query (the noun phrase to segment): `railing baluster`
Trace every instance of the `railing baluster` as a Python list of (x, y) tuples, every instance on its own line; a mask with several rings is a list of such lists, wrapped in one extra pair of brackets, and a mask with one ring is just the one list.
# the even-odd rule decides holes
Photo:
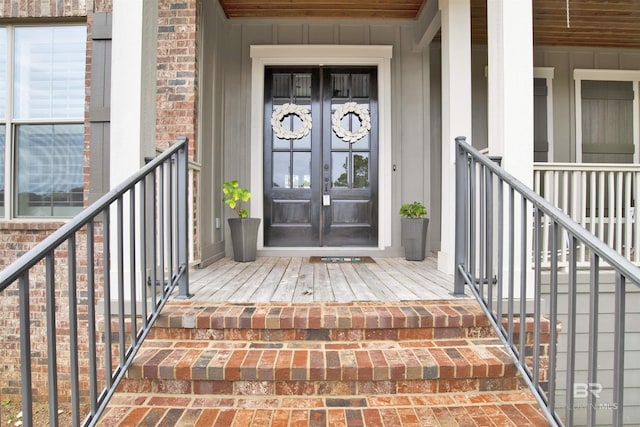
[(550, 277), (550, 289), (549, 293), (550, 297), (549, 308), (550, 316), (549, 320), (550, 334), (549, 344), (548, 397), (548, 407), (553, 411), (555, 410), (556, 400), (556, 368), (557, 346), (558, 297), (558, 259), (557, 255), (558, 247), (558, 223), (553, 221), (551, 229), (551, 251), (553, 255), (551, 258)]
[(567, 371), (566, 394), (565, 423), (568, 427), (573, 425), (574, 403), (575, 368), (576, 338), (576, 305), (577, 283), (577, 238), (570, 235), (569, 244), (568, 286), (567, 345)]
[(526, 200), (523, 196), (521, 199), (520, 238), (522, 245), (520, 249), (520, 304), (520, 338), (520, 346), (519, 350), (520, 362), (525, 368), (527, 367), (525, 358), (526, 352), (526, 317), (527, 273), (527, 259), (528, 255), (524, 245), (527, 240), (527, 230), (529, 225), (527, 219), (527, 205)]
[(19, 304), (20, 328), (21, 370), (21, 395), (27, 397), (22, 399), (23, 426), (27, 427), (31, 427), (33, 423), (32, 404), (32, 385), (31, 362), (30, 321), (29, 272), (28, 270), (20, 275), (18, 283), (19, 291)]
[[(596, 254), (592, 253), (590, 259), (590, 276), (589, 315), (589, 335), (588, 368), (588, 384), (591, 386), (597, 384), (598, 342), (599, 301), (599, 258)], [(588, 394), (588, 400), (587, 421), (589, 425), (595, 425), (596, 419), (596, 397), (597, 393), (589, 393)]]
[(541, 325), (540, 318), (542, 314), (541, 309), (541, 285), (542, 279), (541, 274), (542, 270), (541, 266), (542, 260), (541, 248), (542, 230), (541, 224), (542, 220), (542, 214), (539, 208), (533, 207), (534, 217), (533, 247), (534, 267), (534, 303), (533, 318), (534, 326), (533, 333), (534, 337), (533, 342), (533, 384), (535, 388), (539, 388), (540, 374), (540, 327)]
[(625, 373), (624, 369), (625, 363), (625, 318), (626, 311), (625, 307), (626, 301), (626, 281), (624, 276), (620, 273), (616, 273), (615, 293), (614, 336), (614, 341), (616, 344), (614, 347), (614, 365), (613, 388), (613, 403), (614, 407), (613, 414), (612, 425), (619, 426), (623, 424), (624, 418), (623, 414), (624, 404), (624, 379)]
[[(615, 201), (615, 210), (611, 218), (615, 221), (615, 248), (618, 253), (622, 253), (623, 248), (622, 244), (623, 240), (622, 229), (622, 222), (623, 218), (622, 207), (622, 196), (621, 192), (615, 191), (614, 195)], [(617, 189), (621, 189), (623, 181), (623, 176), (621, 172), (615, 173), (615, 181)]]
[(175, 254), (173, 240), (174, 224), (173, 213), (174, 207), (173, 203), (175, 198), (173, 196), (174, 183), (173, 174), (176, 160), (174, 155), (166, 168), (168, 169), (167, 178), (168, 181), (167, 186), (167, 190), (169, 193), (166, 199), (167, 217), (167, 240), (167, 250), (168, 272), (168, 284), (173, 281), (174, 252)]
[(477, 280), (476, 261), (477, 253), (476, 248), (477, 218), (476, 192), (477, 190), (477, 173), (475, 160), (471, 159), (470, 158), (469, 181), (469, 235), (470, 251), (472, 251), (469, 256), (469, 269), (473, 281), (472, 286), (477, 287)]
[(148, 311), (147, 307), (148, 303), (147, 292), (147, 260), (148, 252), (147, 248), (148, 240), (148, 235), (147, 222), (149, 218), (146, 190), (148, 179), (145, 178), (140, 185), (140, 194), (139, 198), (140, 202), (140, 215), (142, 218), (140, 225), (140, 256), (140, 264), (141, 275), (140, 279), (141, 297), (141, 328), (146, 329), (148, 322), (147, 316)]
[[(87, 223), (86, 231), (87, 253), (87, 288), (88, 334), (88, 338), (89, 354), (97, 354), (96, 339), (95, 286), (95, 224), (93, 219)], [(98, 397), (97, 388), (97, 362), (95, 357), (89, 357), (89, 380), (90, 402), (91, 414), (95, 414), (97, 410), (97, 401)]]
[(45, 259), (45, 275), (46, 297), (47, 346), (48, 391), (49, 401), (49, 416), (50, 424), (54, 426), (58, 426), (58, 392), (57, 369), (56, 326), (56, 310), (55, 287), (55, 270), (54, 253), (50, 252)]
[(478, 283), (479, 293), (483, 299), (487, 297), (484, 288), (487, 278), (485, 272), (486, 258), (487, 254), (486, 241), (486, 206), (487, 202), (486, 197), (486, 177), (485, 168), (483, 165), (479, 165), (479, 175), (478, 179), (479, 191), (479, 222), (478, 226), (479, 238), (478, 265)]
[(150, 283), (151, 289), (150, 288), (151, 294), (152, 310), (155, 311), (157, 306), (157, 273), (158, 261), (157, 244), (158, 228), (157, 213), (158, 207), (155, 201), (158, 190), (157, 181), (158, 177), (155, 168), (151, 174), (151, 195), (152, 193), (154, 202), (151, 209), (152, 218), (151, 219), (151, 252), (152, 256), (151, 277)]
[(638, 221), (635, 219), (639, 217), (638, 216), (640, 207), (640, 172), (638, 172), (633, 174), (634, 178), (633, 182), (634, 194), (634, 208), (632, 217), (632, 221), (634, 232), (635, 239), (634, 237), (633, 251), (634, 255), (633, 258), (633, 262), (640, 263), (640, 229), (638, 226)]
[(604, 172), (599, 173), (598, 200), (598, 231), (597, 235), (602, 241), (606, 241), (605, 230), (605, 199), (607, 191), (605, 183), (606, 181), (606, 173)]
[(79, 377), (78, 344), (77, 298), (76, 255), (76, 240), (75, 233), (69, 237), (67, 245), (68, 257), (68, 289), (69, 311), (69, 331), (70, 363), (71, 399), (72, 407), (72, 422), (74, 426), (79, 425), (80, 421), (80, 400)]
[(117, 279), (118, 301), (118, 313), (120, 366), (125, 365), (126, 355), (126, 345), (125, 336), (126, 332), (125, 327), (125, 300), (124, 277), (124, 231), (123, 196), (120, 196), (117, 201)]
[(624, 174), (625, 181), (624, 182), (624, 209), (620, 215), (620, 219), (621, 223), (624, 222), (624, 226), (625, 234), (623, 248), (624, 246), (624, 255), (627, 259), (631, 259), (633, 225), (634, 223), (632, 215), (631, 192), (631, 181), (632, 175), (628, 172)]
[(137, 342), (137, 311), (136, 306), (137, 302), (136, 289), (136, 252), (135, 248), (136, 236), (136, 196), (135, 185), (129, 190), (129, 266), (130, 270), (129, 275), (129, 289), (131, 302), (130, 303), (130, 307), (131, 311), (130, 315), (132, 346)]
[(493, 234), (494, 230), (493, 225), (493, 205), (494, 201), (493, 196), (493, 175), (487, 168), (485, 175), (485, 179), (487, 187), (486, 194), (487, 199), (486, 204), (487, 211), (486, 220), (486, 256), (485, 254), (486, 263), (487, 293), (487, 298), (489, 311), (493, 313), (493, 250)]
[(509, 244), (508, 277), (508, 288), (509, 292), (508, 299), (508, 333), (509, 339), (512, 343), (514, 339), (514, 313), (515, 271), (515, 190), (510, 186), (509, 193), (509, 236), (508, 240)]
[(504, 282), (503, 278), (504, 266), (503, 260), (504, 252), (504, 202), (503, 191), (504, 183), (502, 179), (498, 177), (498, 183), (497, 187), (498, 193), (498, 201), (497, 206), (498, 212), (497, 231), (498, 235), (497, 264), (497, 319), (502, 326), (503, 310), (502, 304), (503, 302), (503, 288)]
[(608, 190), (607, 195), (608, 207), (607, 218), (608, 222), (607, 227), (607, 242), (610, 247), (614, 247), (615, 239), (614, 241), (615, 233), (615, 176), (614, 172), (608, 172)]
[(166, 225), (165, 220), (165, 173), (164, 175), (165, 163), (159, 168), (158, 179), (158, 216), (159, 214), (158, 222), (159, 226), (158, 229), (159, 257), (161, 296), (164, 297), (165, 293), (165, 255), (166, 257), (165, 248), (165, 229)]
[(104, 281), (103, 285), (104, 303), (104, 327), (105, 331), (104, 335), (105, 339), (104, 345), (105, 353), (105, 374), (106, 388), (109, 389), (113, 384), (111, 372), (112, 372), (112, 342), (111, 319), (111, 287), (110, 264), (111, 253), (110, 248), (110, 235), (111, 231), (110, 220), (110, 210), (108, 207), (103, 210), (103, 273)]

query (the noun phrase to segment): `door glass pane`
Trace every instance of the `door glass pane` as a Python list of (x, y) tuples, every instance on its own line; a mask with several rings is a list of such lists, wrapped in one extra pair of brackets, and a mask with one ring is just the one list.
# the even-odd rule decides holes
[(306, 73), (304, 74), (295, 74), (293, 77), (293, 95), (295, 98), (304, 97), (311, 98), (311, 74)]
[(273, 182), (272, 184), (274, 188), (290, 188), (290, 152), (273, 152)]
[(353, 153), (353, 188), (369, 188), (369, 153), (364, 153)]
[(54, 26), (50, 27), (19, 27), (15, 29), (14, 113), (16, 118), (22, 119), (45, 118), (82, 118), (84, 114), (85, 90), (86, 30), (85, 26)]
[[(349, 148), (362, 150), (369, 148), (370, 140), (370, 131), (366, 133), (363, 137), (352, 143), (347, 142), (345, 141), (337, 135), (332, 126), (331, 134), (332, 138), (332, 149), (349, 149)], [(360, 129), (361, 123), (360, 117), (354, 113), (349, 113), (342, 116), (340, 123), (342, 128), (352, 133), (356, 132)], [(332, 104), (332, 115), (340, 106), (340, 104)], [(362, 106), (369, 109), (369, 103), (361, 103)]]
[[(301, 138), (293, 140), (294, 149), (311, 149), (311, 133), (314, 132), (312, 128), (306, 135)], [(302, 119), (297, 115), (290, 115), (291, 123), (291, 130), (296, 131), (302, 128)], [(298, 104), (306, 107), (307, 111), (311, 111), (311, 106), (306, 104)]]
[(17, 163), (16, 168), (17, 180), (17, 216), (46, 216), (69, 217), (81, 211), (83, 204), (83, 186), (84, 182), (83, 169), (84, 137), (84, 125), (21, 125), (16, 128)]
[[(332, 149), (348, 149), (350, 144), (339, 137), (337, 135), (333, 129), (332, 125), (331, 134), (331, 139)], [(348, 114), (343, 116), (340, 123), (343, 129), (350, 130), (349, 116)], [(332, 104), (332, 116), (335, 111), (339, 108), (341, 104)]]
[(292, 188), (311, 188), (311, 152), (293, 152), (293, 165)]
[(349, 98), (349, 80), (350, 74), (332, 74), (332, 96), (335, 98)]
[[(368, 131), (362, 138), (358, 140), (351, 144), (352, 149), (357, 150), (366, 150), (369, 148), (370, 138), (370, 131)], [(361, 122), (359, 118), (356, 114), (351, 114), (351, 132), (357, 132), (361, 126)], [(370, 107), (368, 103), (359, 103), (359, 105), (363, 106), (370, 112)]]
[(351, 94), (353, 98), (369, 98), (369, 82), (370, 74), (353, 74), (352, 77), (352, 94)]
[(348, 182), (349, 162), (349, 152), (332, 152), (332, 187), (347, 188), (349, 184)]
[(291, 98), (290, 86), (291, 87), (290, 77), (290, 73), (273, 73), (272, 96), (275, 98)]

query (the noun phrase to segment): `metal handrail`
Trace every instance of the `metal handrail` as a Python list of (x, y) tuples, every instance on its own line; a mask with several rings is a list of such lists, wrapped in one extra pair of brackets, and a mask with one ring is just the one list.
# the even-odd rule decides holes
[[(552, 425), (573, 425), (577, 413), (584, 415), (586, 424), (595, 425), (596, 411), (603, 402), (600, 396), (603, 387), (598, 381), (598, 337), (605, 333), (599, 328), (601, 264), (607, 264), (615, 278), (614, 314), (613, 385), (610, 391), (611, 401), (606, 403), (611, 411), (611, 425), (623, 425), (624, 394), (625, 306), (627, 282), (640, 286), (640, 269), (554, 206), (467, 143), (463, 136), (456, 139), (456, 189), (455, 294), (464, 294), (466, 287), (476, 296), (511, 357)], [(589, 316), (587, 378), (584, 383), (576, 381), (577, 362), (576, 353), (578, 276), (576, 259), (578, 245), (590, 255), (588, 294)], [(569, 241), (569, 265), (562, 271), (558, 265), (559, 243), (565, 236)], [(542, 321), (544, 314), (548, 314), (549, 332), (548, 354), (541, 354)], [(533, 349), (528, 360), (525, 319), (529, 315), (533, 320)], [(559, 303), (559, 278), (567, 276), (568, 296), (566, 306)], [(545, 223), (549, 230), (551, 246), (549, 253), (543, 253), (541, 242)], [(564, 323), (562, 329), (567, 331), (566, 348), (558, 345), (558, 322)], [(583, 408), (575, 405), (576, 388), (587, 401)], [(566, 384), (559, 384), (556, 372), (559, 368), (566, 369)], [(567, 366), (559, 366), (556, 358), (562, 352), (566, 353)], [(543, 294), (549, 298), (549, 312), (543, 314)], [(557, 395), (559, 390), (565, 393), (564, 414)], [(550, 259), (550, 267), (543, 270), (542, 258)], [(520, 320), (520, 329), (515, 331), (514, 320), (517, 316)], [(527, 299), (533, 299), (533, 309), (527, 306)], [(546, 356), (548, 367), (539, 361)]]
[[(56, 318), (61, 299), (66, 299), (68, 308), (70, 369), (69, 381), (72, 425), (95, 425), (164, 305), (177, 286), (177, 298), (190, 298), (188, 286), (187, 212), (188, 168), (188, 140), (180, 137), (179, 141), (38, 244), (0, 273), (0, 292), (17, 283), (19, 297), (21, 382), (23, 426), (33, 425), (33, 381), (31, 367), (33, 362), (30, 329), (32, 313), (30, 305), (30, 287), (46, 290), (46, 349), (40, 349), (47, 362), (47, 379), (50, 425), (58, 425), (59, 394), (58, 361)], [(81, 338), (88, 342), (89, 368), (82, 372), (78, 347)], [(67, 252), (66, 266), (59, 266), (61, 259), (56, 263), (56, 251), (63, 249)], [(89, 394), (89, 414), (81, 414), (80, 400)], [(78, 308), (86, 304), (87, 322), (78, 319)], [(76, 246), (86, 234), (86, 253), (81, 253)], [(89, 390), (80, 390), (80, 378), (89, 385)], [(98, 341), (100, 324), (104, 327), (103, 342)], [(66, 296), (58, 294), (66, 278)], [(79, 299), (80, 291), (86, 291), (86, 299)], [(85, 269), (87, 274), (78, 274), (79, 268)], [(113, 339), (112, 332), (117, 332), (117, 340)]]

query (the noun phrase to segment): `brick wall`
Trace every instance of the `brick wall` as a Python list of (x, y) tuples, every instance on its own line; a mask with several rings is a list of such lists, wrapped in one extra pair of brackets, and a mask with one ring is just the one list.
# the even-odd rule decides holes
[(173, 142), (180, 136), (187, 136), (190, 141), (190, 158), (195, 158), (195, 153), (197, 129), (198, 79), (197, 72), (198, 68), (197, 55), (198, 48), (197, 29), (198, 2), (194, 0), (159, 0), (157, 79), (157, 121), (156, 127), (158, 148), (165, 148), (168, 144)]
[[(197, 160), (196, 148), (198, 95), (198, 29), (199, 4), (198, 0), (160, 0), (158, 16), (157, 96), (157, 114), (156, 129), (157, 147), (162, 150), (182, 136), (189, 138), (189, 159)], [(200, 249), (198, 245), (198, 226), (197, 197), (199, 181), (194, 171), (192, 201), (194, 209), (191, 217), (194, 246), (191, 251), (193, 259), (200, 259)]]
[[(111, 0), (0, 0), (0, 18), (42, 18), (54, 23), (57, 17), (76, 17), (87, 22), (87, 87), (90, 88), (91, 65), (91, 27), (93, 13), (111, 11)], [(19, 325), (19, 307), (17, 286), (14, 284), (0, 294), (0, 351), (0, 402), (20, 394)], [(44, 269), (41, 264), (30, 275), (31, 338), (33, 362), (32, 367), (33, 385), (36, 399), (44, 399), (47, 395), (47, 348), (45, 310), (46, 299)], [(56, 344), (60, 354), (58, 359), (60, 386), (60, 394), (63, 398), (69, 395), (69, 322), (68, 307), (66, 245), (57, 250), (55, 262), (56, 295)], [(61, 226), (63, 222), (46, 222), (15, 220), (10, 222), (0, 222), (0, 268), (6, 267)], [(79, 262), (77, 274), (78, 282), (78, 324), (81, 331), (87, 329), (86, 250), (86, 234), (80, 233), (77, 237)], [(88, 342), (86, 333), (80, 333), (78, 347), (80, 358), (80, 372), (84, 378), (88, 374)], [(88, 160), (88, 125), (85, 125), (85, 161)], [(86, 97), (85, 120), (87, 124), (90, 94), (88, 88)], [(96, 244), (97, 255), (101, 252), (101, 238), (97, 237)], [(88, 382), (82, 378), (80, 385), (83, 390), (88, 390)], [(85, 166), (85, 188), (88, 188), (88, 170)], [(98, 263), (96, 274), (101, 278), (102, 268)], [(96, 300), (103, 295), (99, 291)]]

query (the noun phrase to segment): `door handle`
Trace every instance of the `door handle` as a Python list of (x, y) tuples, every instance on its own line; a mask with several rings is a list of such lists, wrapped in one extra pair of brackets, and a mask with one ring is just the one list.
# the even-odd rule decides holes
[(330, 167), (329, 164), (324, 164), (323, 168), (324, 172), (324, 193), (327, 194), (329, 193), (329, 184), (330, 180), (329, 175), (329, 171)]

